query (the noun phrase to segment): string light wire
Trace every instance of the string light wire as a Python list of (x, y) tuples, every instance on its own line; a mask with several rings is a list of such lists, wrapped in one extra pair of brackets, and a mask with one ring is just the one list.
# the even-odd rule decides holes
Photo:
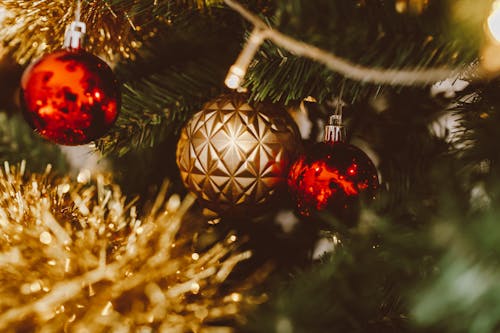
[[(462, 69), (437, 68), (423, 69), (419, 68), (413, 69), (379, 69), (366, 67), (349, 61), (317, 47), (292, 38), (270, 27), (256, 15), (252, 13), (236, 1), (232, 0), (224, 0), (225, 4), (237, 12), (256, 27), (254, 31), (258, 30), (261, 43), (266, 39), (270, 40), (278, 46), (283, 48), (297, 55), (306, 57), (323, 64), (330, 69), (342, 75), (346, 78), (362, 82), (369, 82), (379, 84), (402, 85), (426, 85), (459, 75)], [(226, 83), (230, 88), (235, 89), (242, 82), (237, 82), (235, 75), (236, 75), (233, 67), (237, 65), (241, 58), (246, 58), (251, 55), (253, 59), (256, 51), (249, 47), (250, 41), (243, 50), (238, 58), (237, 62), (230, 69)], [(238, 77), (243, 77), (246, 73), (246, 68), (242, 68), (245, 70), (237, 73)], [(231, 74), (234, 81), (229, 80)], [(252, 33), (250, 40), (254, 34)]]

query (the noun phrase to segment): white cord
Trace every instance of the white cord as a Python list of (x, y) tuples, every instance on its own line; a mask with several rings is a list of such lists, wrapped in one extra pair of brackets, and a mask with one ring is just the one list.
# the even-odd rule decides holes
[(317, 47), (292, 38), (270, 27), (257, 16), (249, 11), (236, 1), (232, 0), (223, 0), (226, 4), (245, 18), (261, 31), (261, 35), (272, 41), (277, 45), (297, 55), (306, 57), (323, 64), (332, 70), (343, 75), (344, 77), (358, 81), (380, 84), (403, 85), (422, 85), (431, 84), (448, 78), (457, 76), (461, 71), (460, 69), (437, 68), (425, 69), (403, 69), (405, 70), (371, 68), (356, 64)]
[(81, 18), (81, 0), (77, 0), (77, 4), (75, 14), (75, 21), (79, 22)]

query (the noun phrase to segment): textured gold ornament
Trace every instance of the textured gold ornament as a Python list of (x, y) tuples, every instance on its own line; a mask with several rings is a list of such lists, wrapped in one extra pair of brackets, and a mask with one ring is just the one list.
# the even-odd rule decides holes
[(238, 94), (222, 96), (206, 104), (203, 110), (195, 114), (183, 129), (177, 148), (177, 161), (183, 182), (188, 189), (196, 194), (203, 206), (221, 215), (235, 215), (252, 213), (247, 208), (257, 208), (268, 201), (285, 182), (288, 169), (290, 164), (300, 150), (301, 142), (297, 126), (284, 109), (276, 105), (259, 103), (252, 106), (247, 103), (246, 95)]

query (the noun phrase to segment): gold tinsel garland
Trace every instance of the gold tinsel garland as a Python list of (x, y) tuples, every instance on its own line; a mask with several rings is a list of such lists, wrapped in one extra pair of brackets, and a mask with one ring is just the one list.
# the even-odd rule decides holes
[(127, 203), (116, 184), (106, 184), (105, 178), (100, 175), (94, 183), (88, 183), (88, 175), (81, 173), (77, 182), (52, 176), (48, 167), (46, 174), (26, 174), (23, 163), (17, 170), (6, 165), (0, 173), (0, 331), (79, 332), (153, 332), (208, 332), (212, 330), (231, 331), (230, 327), (210, 326), (215, 322), (234, 322), (240, 319), (243, 307), (261, 300), (243, 294), (263, 276), (258, 272), (237, 286), (224, 282), (237, 264), (251, 255), (249, 251), (236, 253), (237, 237), (232, 234), (201, 253), (193, 251), (194, 232), (179, 232), (182, 217), (193, 200), (186, 199), (183, 203), (175, 194), (166, 200), (166, 185), (162, 189), (155, 202), (144, 216), (139, 216), (132, 202)]
[[(26, 63), (32, 59), (61, 48), (64, 37), (65, 27), (75, 19), (76, 1), (57, 0), (53, 1), (42, 0), (30, 1), (2, 0), (0, 4), (0, 9), (4, 17), (0, 24), (0, 41), (4, 46), (4, 52), (10, 53), (15, 60), (22, 64)], [(116, 12), (104, 1), (92, 1), (82, 3), (82, 21), (87, 24), (86, 45), (87, 50), (112, 60), (117, 53), (129, 58), (132, 54), (132, 49), (140, 45), (134, 33), (134, 26), (133, 21), (127, 22), (128, 17), (124, 11)]]
[[(149, 6), (143, 1), (133, 0), (125, 1), (121, 4), (113, 4), (113, 2), (102, 0), (88, 0), (82, 2), (81, 19), (87, 26), (86, 49), (111, 61), (115, 59), (117, 54), (127, 58), (134, 57), (134, 50), (140, 47), (143, 39), (154, 34), (158, 23), (169, 23), (168, 18), (159, 17), (155, 14), (161, 6), (185, 8), (201, 8), (220, 3), (222, 0), (179, 0), (175, 1), (165, 0), (151, 0)], [(0, 45), (3, 45), (3, 53), (9, 53), (16, 61), (23, 64), (43, 54), (61, 48), (66, 26), (74, 20), (77, 1), (57, 0), (1, 0), (0, 5)], [(157, 23), (151, 24), (152, 20)], [(2, 51), (0, 46), (0, 56)]]

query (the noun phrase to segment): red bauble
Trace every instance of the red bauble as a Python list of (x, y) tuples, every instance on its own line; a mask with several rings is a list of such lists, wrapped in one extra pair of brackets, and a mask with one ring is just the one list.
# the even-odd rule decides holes
[(82, 50), (61, 50), (42, 57), (27, 68), (21, 79), (21, 100), (24, 115), (30, 125), (45, 138), (57, 143), (67, 145), (77, 145), (87, 143), (102, 136), (113, 124), (118, 115), (121, 103), (120, 88), (118, 82), (109, 66), (99, 58)]
[(335, 214), (343, 215), (342, 211), (348, 209), (359, 201), (359, 196), (363, 194), (373, 198), (379, 184), (376, 168), (366, 154), (356, 147), (342, 142), (334, 143), (321, 143), (314, 146), (308, 154), (302, 156), (292, 165), (288, 177), (289, 189), (295, 200), (300, 215), (308, 216), (313, 212), (327, 210)]

